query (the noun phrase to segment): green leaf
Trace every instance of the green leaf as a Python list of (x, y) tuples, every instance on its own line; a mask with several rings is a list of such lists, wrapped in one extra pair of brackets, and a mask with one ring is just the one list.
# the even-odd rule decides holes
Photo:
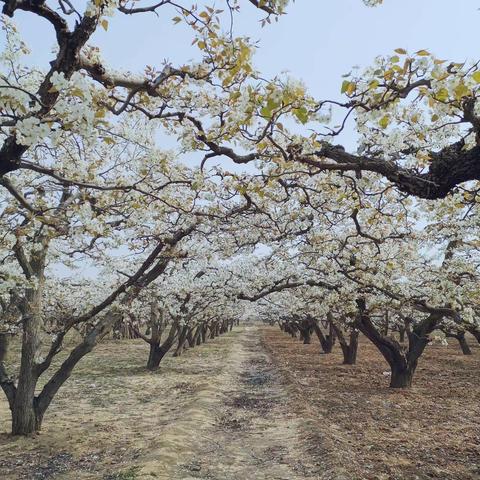
[(342, 83), (341, 92), (342, 94), (346, 92), (350, 84), (351, 83), (347, 80), (344, 80)]
[(267, 106), (264, 106), (260, 111), (260, 113), (263, 117), (270, 118), (272, 117), (272, 109)]
[(480, 83), (480, 71), (475, 71), (477, 72), (474, 72), (472, 76), (473, 80), (477, 83)]
[(455, 87), (454, 91), (455, 97), (457, 100), (461, 100), (463, 98), (471, 95), (471, 91), (470, 90), (464, 83), (461, 83)]
[(304, 124), (308, 121), (308, 112), (306, 108), (304, 107), (300, 107), (302, 108), (294, 109), (293, 112), (294, 114), (301, 123)]
[(437, 99), (438, 100), (443, 102), (448, 100), (449, 96), (449, 93), (447, 89), (445, 88), (441, 88), (436, 92), (435, 96)]
[(380, 127), (384, 129), (387, 128), (390, 122), (390, 117), (387, 115), (386, 115), (380, 119), (379, 123)]

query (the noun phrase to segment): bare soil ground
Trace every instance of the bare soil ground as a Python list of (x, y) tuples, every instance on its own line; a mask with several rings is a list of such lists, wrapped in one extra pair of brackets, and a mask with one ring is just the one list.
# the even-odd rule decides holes
[[(0, 434), (0, 480), (90, 479), (113, 480), (157, 479), (262, 480), (313, 480), (319, 478), (322, 470), (321, 462), (305, 452), (307, 436), (303, 435), (304, 421), (292, 408), (288, 393), (289, 387), (272, 365), (261, 343), (258, 326), (245, 326), (187, 352), (181, 358), (165, 358), (158, 372), (150, 373), (144, 369), (147, 353), (146, 345), (140, 341), (105, 342), (83, 360), (56, 398), (46, 415), (42, 432), (32, 438), (13, 438), (5, 433)], [(0, 432), (9, 432), (10, 422), (6, 401), (0, 398)]]
[[(192, 480), (357, 480), (369, 479), (410, 480), (416, 479), (467, 480), (480, 479), (480, 348), (472, 342), (473, 356), (463, 356), (456, 345), (429, 347), (418, 368), (414, 387), (408, 391), (395, 391), (388, 388), (387, 366), (373, 347), (362, 338), (357, 366), (343, 366), (338, 346), (330, 355), (320, 355), (318, 344), (304, 345), (275, 328), (254, 325), (241, 327), (202, 346), (189, 350), (180, 358), (166, 357), (158, 372), (150, 373), (144, 369), (148, 349), (142, 341), (105, 342), (83, 360), (47, 412), (42, 433), (32, 438), (13, 438), (6, 433), (0, 433), (0, 479), (5, 480), (143, 480), (147, 479)], [(0, 396), (0, 432), (8, 432), (10, 420), (6, 402)]]
[(377, 351), (366, 339), (362, 339), (359, 347), (358, 364), (354, 366), (341, 366), (342, 356), (338, 345), (330, 355), (320, 355), (318, 343), (312, 339), (312, 344), (304, 345), (276, 328), (262, 327), (264, 346), (290, 386), (290, 404), (293, 411), (304, 420), (303, 437), (309, 444), (308, 453), (319, 462), (323, 462), (322, 479), (374, 479), (411, 480), (416, 479), (467, 480), (480, 479), (480, 349), (474, 341), (470, 342), (473, 352), (472, 356), (463, 356), (455, 341), (448, 346), (434, 345), (428, 347), (418, 366), (412, 389), (404, 391), (389, 389), (388, 367)]

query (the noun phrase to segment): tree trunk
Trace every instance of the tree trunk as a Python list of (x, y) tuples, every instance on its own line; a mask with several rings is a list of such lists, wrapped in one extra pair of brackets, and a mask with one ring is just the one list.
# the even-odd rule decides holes
[(189, 329), (189, 330), (186, 337), (188, 344), (188, 345), (190, 348), (194, 348), (195, 344), (196, 344), (194, 339), (193, 330), (194, 329)]
[(395, 363), (391, 365), (391, 373), (390, 388), (410, 388), (412, 384), (413, 377), (416, 367), (416, 363), (413, 365), (408, 365), (400, 363)]
[(40, 290), (29, 289), (25, 295), (25, 300), (22, 310), (22, 324), (23, 328), (22, 341), (21, 360), (16, 392), (11, 410), (12, 412), (12, 435), (28, 435), (37, 432), (40, 428), (43, 415), (39, 415), (36, 403), (35, 394), (35, 390), (38, 379), (37, 366), (38, 355), (41, 347), (41, 334), (42, 320), (40, 315), (41, 305), (41, 294)]
[(214, 339), (216, 336), (216, 324), (211, 324), (213, 325), (209, 325), (210, 334), (208, 338), (210, 339)]
[(356, 364), (356, 360), (358, 347), (358, 343), (359, 331), (355, 328), (350, 328), (349, 342), (346, 341), (344, 334), (341, 328), (339, 327), (332, 321), (331, 324), (339, 341), (342, 351), (344, 359), (343, 364), (348, 365), (352, 365)]
[(222, 322), (220, 329), (220, 334), (223, 334), (228, 332), (228, 323), (226, 319), (225, 318)]
[(193, 336), (193, 342), (195, 346), (197, 346), (201, 345), (201, 333), (202, 325), (198, 325)]
[(183, 352), (187, 339), (187, 335), (189, 328), (186, 326), (184, 326), (179, 336), (177, 347), (173, 355), (175, 357), (181, 356)]
[(349, 344), (345, 343), (344, 344), (340, 343), (342, 350), (344, 359), (343, 364), (348, 365), (355, 365), (357, 356), (358, 346), (358, 340), (359, 332), (355, 329), (353, 329), (350, 334), (350, 339)]
[(12, 435), (30, 435), (39, 431), (40, 431), (43, 417), (43, 413), (40, 413), (36, 405), (36, 398), (32, 395), (19, 395), (17, 391), (12, 411)]
[(472, 327), (468, 328), (469, 332), (473, 335), (479, 344), (480, 344), (480, 330), (475, 327)]
[(465, 333), (461, 333), (456, 337), (459, 343), (463, 354), (466, 355), (470, 355), (473, 353), (472, 352), (467, 342), (465, 337)]
[(313, 322), (313, 327), (316, 334), (320, 342), (323, 353), (327, 354), (332, 352), (335, 336), (332, 329), (330, 329), (329, 334), (323, 334), (319, 325), (315, 322)]
[(311, 331), (310, 326), (305, 326), (307, 327), (302, 327), (300, 330), (301, 334), (301, 338), (299, 339), (303, 340), (303, 344), (310, 344), (311, 342)]
[(167, 352), (158, 344), (150, 344), (150, 348), (149, 355), (147, 363), (147, 369), (151, 371), (158, 369), (161, 361)]
[(390, 387), (395, 388), (407, 388), (411, 386), (413, 375), (417, 366), (418, 361), (428, 343), (428, 335), (435, 329), (442, 318), (441, 314), (431, 314), (412, 329), (407, 331), (408, 337), (408, 348), (407, 350), (392, 338), (382, 335), (372, 322), (367, 312), (364, 298), (360, 298), (356, 300), (359, 310), (356, 322), (358, 328), (378, 349), (389, 365), (391, 370), (391, 376)]

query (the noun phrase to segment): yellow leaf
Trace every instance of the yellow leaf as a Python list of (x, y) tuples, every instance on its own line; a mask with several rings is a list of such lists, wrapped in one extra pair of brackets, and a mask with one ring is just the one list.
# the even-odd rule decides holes
[(386, 80), (390, 80), (392, 79), (394, 74), (393, 70), (390, 69), (390, 70), (385, 71), (384, 73), (384, 77)]
[(380, 127), (384, 129), (387, 128), (390, 122), (390, 119), (388, 115), (386, 115), (380, 119), (379, 123)]
[(108, 20), (104, 19), (102, 19), (100, 23), (103, 29), (106, 31), (108, 30), (108, 24), (109, 26)]
[(443, 102), (447, 100), (448, 100), (449, 96), (448, 90), (445, 88), (440, 88), (435, 94), (436, 99)]
[(405, 49), (401, 48), (396, 48), (398, 49), (393, 50), (397, 53), (401, 55), (406, 55), (407, 53), (407, 51)]
[(347, 88), (346, 92), (348, 95), (352, 95), (355, 92), (356, 88), (356, 84), (352, 82), (350, 82)]
[(473, 80), (477, 83), (480, 83), (480, 71), (475, 71), (477, 72), (474, 72), (472, 76)]
[(461, 83), (454, 88), (455, 99), (460, 100), (464, 97), (470, 96), (471, 92), (470, 90), (465, 84)]
[(431, 54), (426, 50), (422, 49), (420, 50), (415, 53), (419, 56), (428, 56)]

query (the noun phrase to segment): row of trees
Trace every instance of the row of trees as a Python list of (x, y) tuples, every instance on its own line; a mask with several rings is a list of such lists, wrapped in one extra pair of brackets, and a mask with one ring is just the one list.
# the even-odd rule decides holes
[[(83, 11), (69, 1), (2, 0), (4, 46), (0, 58), (0, 196), (0, 383), (12, 412), (13, 434), (28, 434), (39, 429), (46, 410), (79, 361), (113, 330), (127, 329), (150, 345), (147, 367), (153, 370), (176, 343), (175, 354), (227, 329), (242, 317), (247, 301), (254, 302), (257, 316), (278, 320), (285, 330), (300, 329), (306, 340), (313, 330), (327, 352), (337, 336), (347, 363), (354, 363), (359, 330), (378, 348), (392, 369), (391, 387), (409, 387), (418, 361), (433, 332), (439, 329), (461, 336), (467, 330), (478, 337), (478, 182), (480, 178), (478, 97), (480, 77), (477, 64), (447, 63), (422, 50), (410, 54), (401, 47), (363, 72), (343, 79), (341, 99), (314, 99), (302, 83), (284, 75), (265, 80), (253, 66), (254, 41), (234, 35), (231, 26), (242, 2), (225, 1), (225, 13), (216, 7), (164, 0), (157, 2), (91, 1)], [(188, 64), (148, 66), (139, 75), (110, 69), (99, 48), (89, 43), (97, 28), (107, 29), (114, 16), (152, 14), (169, 16), (188, 29), (198, 58)], [(18, 28), (11, 19), (20, 11), (51, 25), (57, 44), (50, 65), (32, 67)], [(285, 12), (286, 0), (249, 0), (266, 24)], [(338, 143), (351, 118), (359, 135), (358, 150), (350, 154)], [(6, 346), (14, 335), (22, 341), (17, 372), (7, 364)], [(392, 338), (383, 328), (386, 317), (390, 328), (407, 336), (407, 346)], [(81, 340), (66, 352), (66, 339), (72, 331), (79, 331)], [(176, 146), (170, 149), (158, 147), (167, 139)], [(226, 169), (214, 164), (215, 159), (228, 161)], [(339, 127), (332, 124), (331, 119), (345, 116)]]
[[(430, 209), (419, 202), (407, 207), (403, 198), (391, 199), (386, 197), (399, 194), (395, 191), (365, 189), (366, 180), (351, 178), (350, 182), (369, 199), (367, 204), (362, 199), (362, 207), (351, 206), (342, 212), (339, 208), (340, 203), (330, 191), (323, 196), (320, 216), (314, 204), (304, 205), (303, 210), (313, 209), (306, 223), (298, 220), (297, 230), (287, 242), (281, 241), (256, 265), (254, 276), (264, 280), (254, 293), (244, 294), (242, 298), (259, 303), (259, 311), (265, 320), (278, 322), (285, 331), (294, 334), (299, 333), (307, 344), (312, 333), (318, 335), (324, 353), (331, 352), (333, 338), (337, 337), (344, 354), (344, 363), (355, 364), (359, 331), (376, 346), (391, 368), (391, 387), (410, 387), (419, 358), (433, 337), (457, 338), (466, 354), (470, 351), (464, 339), (467, 332), (478, 338), (480, 333), (479, 312), (478, 213), (475, 206), (465, 204), (463, 194), (452, 195)], [(303, 197), (304, 191), (294, 188), (278, 221), (285, 221), (291, 211), (296, 218), (298, 210), (288, 205), (295, 196)], [(316, 199), (320, 200), (321, 192), (316, 192)]]

